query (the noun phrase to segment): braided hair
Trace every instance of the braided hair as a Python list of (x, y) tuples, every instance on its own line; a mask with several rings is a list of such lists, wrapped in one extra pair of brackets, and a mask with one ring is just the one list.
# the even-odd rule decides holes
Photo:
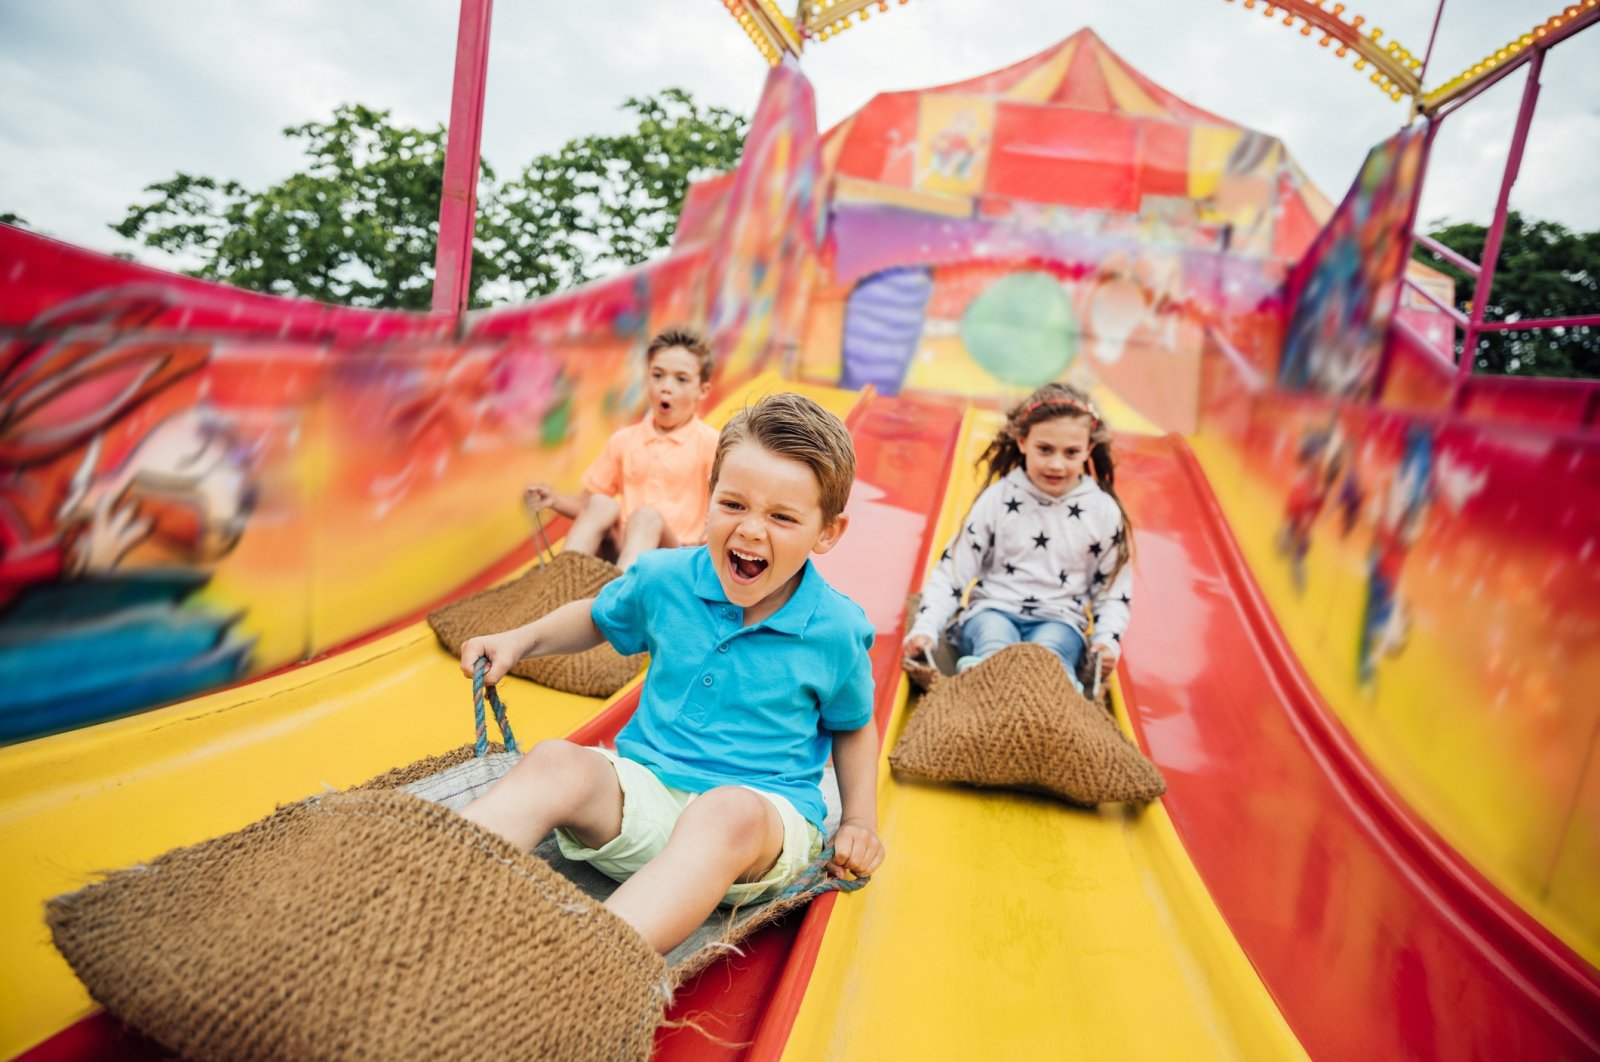
[(1122, 523), (1122, 534), (1117, 544), (1117, 562), (1113, 577), (1132, 557), (1132, 528), (1126, 509), (1115, 491), (1115, 464), (1110, 430), (1087, 394), (1075, 386), (1061, 382), (1052, 382), (1039, 387), (1025, 400), (1008, 411), (1005, 423), (978, 460), (978, 466), (987, 465), (985, 485), (1026, 464), (1020, 445), (1035, 425), (1060, 418), (1083, 419), (1090, 425), (1088, 469), (1101, 489), (1117, 503)]

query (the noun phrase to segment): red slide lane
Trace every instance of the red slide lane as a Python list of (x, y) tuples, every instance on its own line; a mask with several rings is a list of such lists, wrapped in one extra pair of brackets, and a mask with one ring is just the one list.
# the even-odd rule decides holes
[(1203, 474), (1183, 440), (1173, 438), (1125, 440), (1118, 481), (1136, 528), (1135, 610), (1122, 677), (1136, 731), (1170, 782), (1165, 807), (1227, 922), (1308, 1052), (1317, 1059), (1430, 1058), (1561, 1058), (1600, 1055), (1600, 975), (1492, 888), (1387, 789), (1305, 678), (1249, 574)]

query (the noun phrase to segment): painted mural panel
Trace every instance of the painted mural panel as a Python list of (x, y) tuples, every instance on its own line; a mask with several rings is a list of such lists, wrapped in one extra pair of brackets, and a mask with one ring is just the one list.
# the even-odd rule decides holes
[(1371, 149), (1348, 195), (1298, 269), (1292, 285), (1295, 291), (1278, 379), (1283, 387), (1331, 395), (1370, 396), (1410, 248), (1410, 220), (1414, 209), (1425, 142), (1425, 128), (1416, 125)]
[[(396, 341), (378, 344), (284, 340), (185, 328), (193, 285), (118, 262), (128, 283), (87, 292), (0, 336), (0, 681), (0, 740), (10, 741), (93, 722), (192, 695), (298, 661), (422, 609), (516, 546), (525, 534), (513, 506), (533, 455), (542, 449), (563, 453), (567, 480), (631, 407), (601, 397), (624, 374), (617, 362), (595, 357), (570, 364), (521, 345)], [(62, 252), (31, 236), (14, 240), (17, 293), (27, 293), (29, 250), (40, 249), (59, 265)], [(551, 431), (550, 420), (575, 399), (602, 413)], [(211, 287), (204, 300), (226, 301), (228, 290)]]
[(432, 315), (382, 314), (261, 296), (160, 273), (0, 226), (9, 283), (0, 296), (0, 690), (0, 742), (21, 740), (163, 704), (297, 662), (420, 613), (528, 542), (520, 489), (531, 477), (571, 486), (608, 435), (641, 412), (644, 345), (653, 329), (676, 322), (709, 326), (719, 360), (718, 393), (780, 361), (797, 347), (822, 217), (815, 179), (817, 142), (810, 86), (791, 65), (773, 71), (724, 204), (700, 206), (729, 220), (674, 255), (538, 304), (471, 315), (458, 336)]
[(1583, 802), (1596, 791), (1600, 705), (1591, 694), (1600, 680), (1600, 570), (1592, 514), (1600, 509), (1600, 444), (1593, 439), (1300, 400), (1256, 396), (1243, 417), (1218, 411), (1196, 446), (1245, 554), (1278, 619), (1320, 691), (1390, 784), (1449, 842), (1510, 896), (1587, 956), (1600, 952), (1600, 919), (1593, 907), (1573, 904), (1572, 883), (1600, 878), (1595, 845), (1576, 834), (1600, 812)]

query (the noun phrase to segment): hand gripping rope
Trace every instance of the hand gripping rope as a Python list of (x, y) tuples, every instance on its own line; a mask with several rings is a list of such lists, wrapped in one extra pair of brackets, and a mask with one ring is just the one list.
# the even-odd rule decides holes
[[(484, 704), (486, 687), (485, 676), (490, 664), (489, 659), (484, 655), (477, 660), (473, 682), (473, 693), (476, 736), (475, 755), (480, 758), (488, 754), (488, 744)], [(515, 753), (519, 750), (510, 726), (505, 707), (494, 686), (487, 686), (487, 695), (504, 741), (506, 751)]]
[(829, 846), (772, 900), (777, 901), (815, 896), (829, 891), (854, 892), (866, 886), (871, 880), (870, 876), (851, 878), (833, 878), (826, 873), (826, 866), (835, 854), (833, 846)]

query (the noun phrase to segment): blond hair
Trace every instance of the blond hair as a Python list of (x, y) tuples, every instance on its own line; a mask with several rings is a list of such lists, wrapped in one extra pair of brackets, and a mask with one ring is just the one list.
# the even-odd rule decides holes
[(707, 383), (711, 378), (714, 366), (714, 361), (709, 342), (700, 331), (687, 327), (675, 326), (664, 329), (651, 339), (647, 348), (647, 366), (651, 363), (656, 355), (665, 349), (682, 348), (697, 359), (700, 371), (700, 383)]
[(777, 393), (765, 397), (735, 414), (721, 431), (709, 482), (714, 490), (727, 453), (740, 443), (750, 441), (775, 454), (806, 464), (816, 478), (824, 525), (829, 524), (845, 509), (854, 479), (856, 462), (853, 441), (841, 420), (810, 399), (791, 393)]

